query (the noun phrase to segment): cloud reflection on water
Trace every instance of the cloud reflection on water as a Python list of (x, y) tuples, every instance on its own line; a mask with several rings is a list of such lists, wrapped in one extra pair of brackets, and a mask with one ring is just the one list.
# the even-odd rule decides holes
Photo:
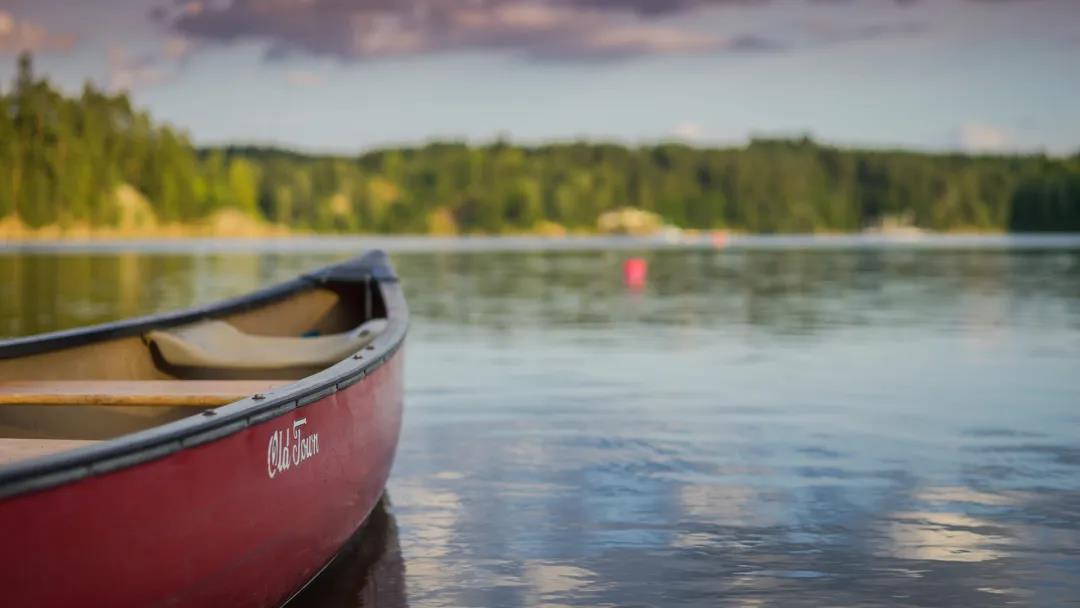
[[(1074, 248), (1057, 251), (824, 251), (640, 252), (650, 260), (650, 284), (638, 294), (626, 294), (619, 279), (620, 252), (439, 253), (401, 254), (395, 260), (415, 313), (408, 346), (406, 424), (390, 487), (400, 534), (402, 593), (414, 606), (635, 605), (680, 606), (1064, 606), (1080, 597), (1080, 441), (1076, 403), (1080, 403), (1080, 253)], [(0, 272), (22, 297), (0, 299), (0, 325), (9, 333), (25, 333), (209, 301), (343, 256), (284, 254), (0, 256)], [(348, 591), (355, 573), (334, 578)]]

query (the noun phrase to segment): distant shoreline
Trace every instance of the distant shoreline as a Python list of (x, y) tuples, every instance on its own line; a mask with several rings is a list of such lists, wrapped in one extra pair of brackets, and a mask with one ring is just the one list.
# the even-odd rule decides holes
[(123, 225), (114, 227), (89, 225), (85, 223), (73, 223), (69, 225), (51, 224), (35, 227), (26, 225), (18, 216), (9, 215), (0, 219), (0, 241), (17, 241), (28, 242), (51, 241), (55, 242), (75, 240), (86, 241), (112, 241), (157, 239), (184, 240), (203, 238), (262, 238), (294, 235), (298, 233), (285, 226), (257, 220), (236, 211), (223, 211), (201, 222), (181, 222), (159, 223), (150, 216), (140, 225)]
[(523, 146), (501, 138), (484, 144), (450, 140), (375, 149), (356, 155), (304, 154), (281, 149), (237, 146), (196, 148), (182, 131), (156, 122), (135, 107), (126, 94), (113, 94), (87, 87), (80, 95), (67, 95), (34, 73), (30, 55), (20, 54), (14, 86), (0, 93), (0, 101), (19, 111), (1, 115), (0, 154), (0, 239), (19, 240), (222, 237), (251, 238), (305, 231), (324, 233), (500, 234), (618, 232), (641, 233), (674, 225), (708, 230), (717, 225), (752, 233), (813, 233), (870, 229), (911, 232), (1080, 230), (1080, 155), (1050, 157), (1040, 154), (964, 154), (851, 148), (820, 144), (809, 137), (779, 138), (756, 137), (737, 147), (701, 147), (676, 143), (609, 143), (587, 140)]
[(445, 252), (449, 253), (579, 251), (666, 250), (739, 251), (832, 250), (972, 250), (983, 249), (1016, 250), (1080, 249), (1080, 233), (947, 234), (927, 233), (917, 235), (853, 234), (799, 234), (777, 235), (731, 234), (720, 244), (705, 234), (673, 236), (669, 235), (636, 236), (574, 235), (561, 236), (509, 235), (496, 236), (354, 235), (292, 235), (231, 237), (88, 239), (0, 241), (0, 254), (39, 253), (115, 253), (130, 252), (156, 254), (273, 253), (310, 253), (349, 254), (364, 249), (383, 249), (392, 253)]
[[(192, 241), (212, 239), (241, 240), (348, 238), (359, 239), (514, 239), (529, 238), (553, 241), (557, 240), (628, 238), (669, 242), (701, 242), (714, 245), (732, 238), (755, 235), (738, 229), (682, 229), (670, 225), (644, 231), (600, 230), (569, 231), (548, 221), (534, 230), (523, 230), (500, 233), (412, 233), (323, 232), (307, 229), (294, 229), (287, 226), (256, 220), (239, 213), (226, 213), (199, 223), (152, 224), (132, 227), (70, 226), (52, 225), (29, 227), (15, 217), (0, 218), (0, 243), (40, 243), (95, 242), (114, 243), (152, 241)], [(998, 230), (959, 229), (937, 232), (910, 226), (894, 227), (870, 227), (860, 231), (845, 232), (821, 231), (810, 233), (761, 233), (756, 236), (783, 237), (881, 237), (887, 239), (916, 239), (921, 237), (974, 235), (987, 236), (1011, 234)]]

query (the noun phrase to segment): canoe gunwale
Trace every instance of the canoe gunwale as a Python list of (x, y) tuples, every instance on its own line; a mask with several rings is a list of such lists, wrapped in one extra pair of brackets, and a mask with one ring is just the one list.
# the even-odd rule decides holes
[(400, 286), (385, 254), (380, 250), (372, 250), (360, 256), (239, 297), (186, 310), (152, 315), (70, 330), (0, 341), (0, 360), (140, 334), (152, 328), (165, 328), (259, 307), (317, 285), (329, 283), (373, 283), (381, 292), (388, 322), (386, 329), (362, 351), (316, 373), (260, 395), (253, 395), (226, 405), (155, 427), (92, 445), (0, 467), (0, 500), (46, 489), (137, 465), (217, 440), (284, 415), (360, 382), (393, 357), (403, 344), (409, 321), (408, 310)]

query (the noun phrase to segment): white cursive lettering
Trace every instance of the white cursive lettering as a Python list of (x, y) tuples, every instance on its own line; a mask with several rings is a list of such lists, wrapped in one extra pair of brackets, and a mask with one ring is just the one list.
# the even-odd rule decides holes
[(284, 429), (273, 431), (268, 441), (267, 458), (267, 466), (268, 476), (272, 478), (293, 466), (297, 466), (318, 454), (319, 450), (318, 433), (304, 435), (304, 427), (307, 423), (306, 418), (296, 420), (292, 423), (291, 434), (289, 429)]

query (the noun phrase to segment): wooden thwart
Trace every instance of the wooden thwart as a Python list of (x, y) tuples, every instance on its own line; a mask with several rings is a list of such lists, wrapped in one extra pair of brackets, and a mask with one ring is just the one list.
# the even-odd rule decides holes
[(165, 406), (214, 407), (224, 405), (244, 398), (256, 393), (265, 393), (288, 382), (264, 380), (92, 380), (52, 381), (34, 380), (30, 381), (0, 381), (0, 405), (28, 405)]

